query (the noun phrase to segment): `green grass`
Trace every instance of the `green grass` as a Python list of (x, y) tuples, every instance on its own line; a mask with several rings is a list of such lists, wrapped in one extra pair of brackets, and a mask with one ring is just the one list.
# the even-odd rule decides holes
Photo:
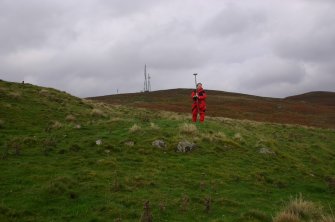
[[(189, 129), (190, 117), (176, 113), (158, 112), (121, 106), (113, 106), (83, 100), (57, 90), (0, 81), (0, 221), (139, 221), (144, 211), (144, 202), (149, 201), (150, 210), (154, 221), (271, 221), (285, 202), (300, 194), (310, 201), (320, 203), (329, 215), (335, 207), (335, 189), (333, 184), (328, 181), (335, 181), (335, 130), (312, 128), (295, 125), (261, 123), (223, 118), (208, 118), (204, 124), (195, 124), (196, 128)], [(176, 153), (175, 149), (178, 143), (184, 140), (196, 143), (197, 148), (189, 153)], [(164, 140), (167, 146), (165, 150), (152, 147), (152, 142), (158, 139)], [(260, 148), (266, 148), (275, 154), (259, 154)], [(135, 123), (139, 127), (135, 130), (131, 130)], [(101, 146), (96, 144), (96, 140), (102, 140)], [(130, 141), (134, 142), (133, 146), (126, 144)]]

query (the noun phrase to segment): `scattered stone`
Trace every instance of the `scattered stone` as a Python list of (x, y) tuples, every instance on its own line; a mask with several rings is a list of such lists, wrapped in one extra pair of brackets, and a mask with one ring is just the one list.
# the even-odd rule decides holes
[(110, 152), (110, 150), (106, 149), (105, 152), (107, 154), (111, 153)]
[(129, 141), (125, 142), (125, 146), (126, 145), (130, 147), (134, 146), (134, 142), (132, 141)]
[(81, 125), (79, 124), (77, 124), (77, 126), (76, 124), (74, 128), (77, 129), (81, 129)]
[(156, 140), (152, 142), (152, 145), (155, 147), (162, 149), (166, 148), (166, 145), (164, 141), (162, 140)]
[(268, 148), (264, 147), (260, 149), (259, 152), (260, 154), (264, 154), (275, 155), (275, 152)]
[(100, 146), (101, 144), (102, 146), (102, 140), (100, 139), (96, 141), (96, 145)]
[(191, 142), (184, 140), (186, 141), (183, 141), (179, 142), (176, 148), (176, 151), (179, 152), (189, 152), (193, 150), (196, 146), (197, 145), (193, 143), (189, 143)]

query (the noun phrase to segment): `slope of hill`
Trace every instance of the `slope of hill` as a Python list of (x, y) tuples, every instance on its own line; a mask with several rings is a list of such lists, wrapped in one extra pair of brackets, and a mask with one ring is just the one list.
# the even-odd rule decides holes
[[(306, 199), (318, 205), (314, 208), (299, 199), (289, 212), (296, 213), (307, 221), (322, 221), (322, 214), (328, 214), (335, 208), (335, 130), (312, 128), (291, 125), (264, 123), (218, 117), (209, 118), (203, 125), (190, 123), (188, 115), (94, 102), (80, 99), (54, 89), (11, 83), (0, 81), (0, 221), (153, 221), (193, 221), (268, 221), (283, 222), (283, 215), (273, 219), (283, 204), (293, 198), (301, 195)], [(186, 140), (197, 145), (191, 152), (184, 153), (176, 152), (176, 148), (179, 143)], [(154, 140), (160, 140), (161, 149), (153, 146)], [(319, 204), (325, 207), (321, 215)]]
[(287, 97), (285, 100), (294, 101), (306, 102), (311, 103), (330, 106), (335, 106), (335, 92), (328, 92), (318, 91), (316, 92), (311, 92), (299, 95)]
[[(220, 91), (206, 90), (208, 95), (207, 104), (208, 109), (206, 113), (210, 116), (221, 116), (238, 119), (245, 119), (268, 122), (281, 123), (300, 124), (310, 126), (329, 128), (335, 128), (335, 108), (330, 104), (335, 104), (335, 93), (330, 93), (324, 94), (316, 93), (308, 94), (303, 96), (291, 97), (284, 99), (269, 98), (253, 96), (242, 94), (224, 92)], [(124, 94), (96, 97), (90, 99), (101, 101), (112, 104), (121, 104), (152, 109), (163, 110), (167, 110), (177, 112), (190, 113), (191, 102), (190, 95), (191, 89), (175, 89), (171, 90), (156, 91), (148, 93), (140, 93)], [(301, 98), (308, 102), (300, 102)]]

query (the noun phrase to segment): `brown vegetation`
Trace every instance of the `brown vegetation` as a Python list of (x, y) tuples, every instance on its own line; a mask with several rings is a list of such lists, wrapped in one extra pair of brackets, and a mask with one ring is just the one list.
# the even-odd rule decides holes
[(318, 204), (308, 201), (304, 200), (302, 196), (296, 198), (291, 200), (284, 209), (277, 214), (273, 220), (275, 222), (296, 222), (305, 221), (326, 222), (333, 222), (335, 221), (333, 215), (331, 216), (325, 215), (323, 208)]
[[(268, 122), (296, 124), (327, 128), (335, 128), (335, 93), (329, 92), (319, 92), (304, 94), (299, 96), (289, 97), (284, 99), (261, 97), (220, 91), (206, 90), (208, 96), (207, 101), (207, 115), (214, 117), (227, 117), (237, 119), (244, 119)], [(172, 90), (165, 90), (146, 93), (138, 93), (122, 94), (89, 98), (91, 99), (113, 104), (132, 105), (130, 106), (169, 111), (183, 113), (191, 113), (191, 98), (190, 100), (191, 89), (174, 89)]]

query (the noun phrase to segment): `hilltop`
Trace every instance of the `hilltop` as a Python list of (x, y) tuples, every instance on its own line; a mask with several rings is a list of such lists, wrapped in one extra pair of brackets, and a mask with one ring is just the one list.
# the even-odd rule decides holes
[[(210, 90), (206, 90), (208, 95), (207, 104), (207, 115), (215, 117), (225, 117), (237, 119), (243, 119), (254, 120), (264, 122), (300, 124), (302, 125), (329, 128), (335, 128), (335, 93), (331, 92), (315, 92), (289, 97), (283, 99), (255, 96), (243, 94)], [(148, 93), (137, 93), (110, 95), (90, 98), (90, 99), (107, 103), (129, 105), (135, 107), (139, 107), (158, 110), (165, 110), (183, 113), (190, 113), (191, 100), (190, 99), (190, 93), (193, 89), (172, 89), (168, 90), (155, 91)]]
[[(204, 124), (192, 124), (187, 114), (110, 104), (81, 99), (55, 89), (0, 81), (0, 221), (195, 221), (284, 222), (289, 217), (299, 221), (334, 221), (334, 215), (323, 219), (323, 215), (331, 215), (335, 205), (335, 130), (286, 124), (277, 124), (234, 119), (223, 117), (209, 117)], [(178, 152), (177, 147), (186, 141), (190, 144), (185, 152)]]
[(292, 101), (296, 101), (312, 103), (322, 105), (331, 106), (335, 106), (335, 93), (333, 92), (315, 91), (317, 92), (313, 92), (305, 93), (300, 95), (292, 96), (285, 98), (287, 100)]

